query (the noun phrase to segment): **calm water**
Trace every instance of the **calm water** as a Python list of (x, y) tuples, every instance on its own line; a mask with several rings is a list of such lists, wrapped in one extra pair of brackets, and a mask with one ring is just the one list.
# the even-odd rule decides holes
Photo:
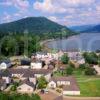
[(100, 33), (82, 33), (82, 34), (70, 37), (67, 39), (58, 40), (52, 41), (47, 43), (47, 45), (49, 48), (61, 50), (68, 51), (75, 51), (79, 50), (86, 51), (91, 51), (100, 50)]

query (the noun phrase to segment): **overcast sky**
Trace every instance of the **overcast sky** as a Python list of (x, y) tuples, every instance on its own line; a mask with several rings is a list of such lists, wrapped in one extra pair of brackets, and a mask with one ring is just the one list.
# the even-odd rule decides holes
[(92, 24), (96, 24), (100, 23), (100, 0), (0, 0), (0, 23), (10, 22), (16, 20), (27, 17), (32, 16), (43, 16), (48, 18), (63, 25), (70, 26), (79, 25)]

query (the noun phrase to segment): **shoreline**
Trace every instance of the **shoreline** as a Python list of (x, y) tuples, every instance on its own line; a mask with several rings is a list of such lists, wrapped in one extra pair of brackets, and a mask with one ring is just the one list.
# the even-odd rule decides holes
[(55, 39), (50, 39), (42, 41), (41, 40), (40, 44), (42, 48), (42, 51), (46, 51), (49, 52), (53, 50), (47, 46), (47, 43), (53, 41), (55, 41)]
[[(81, 35), (79, 34), (75, 34), (70, 36), (69, 36), (66, 38), (61, 38), (63, 39), (57, 38), (53, 39), (49, 39), (42, 41), (40, 41), (42, 49), (42, 51), (46, 51), (57, 50), (57, 51), (61, 50), (65, 52), (97, 52), (97, 54), (100, 50), (99, 48), (88, 50), (87, 48), (86, 50), (82, 48), (81, 49), (79, 48), (73, 48), (71, 49), (67, 48), (65, 49), (61, 48), (57, 48), (56, 50), (55, 46), (53, 49), (53, 47), (49, 47), (48, 43), (50, 42), (57, 41), (68, 40), (72, 38), (77, 38), (78, 35)], [(83, 33), (86, 34), (88, 33)], [(91, 34), (93, 34), (92, 32)], [(58, 45), (59, 45), (59, 44), (58, 43)], [(83, 48), (83, 45), (82, 46)]]

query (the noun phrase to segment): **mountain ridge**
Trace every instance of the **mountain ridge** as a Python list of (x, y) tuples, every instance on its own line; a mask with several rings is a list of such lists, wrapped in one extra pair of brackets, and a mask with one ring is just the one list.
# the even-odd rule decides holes
[(7, 23), (0, 24), (0, 33), (22, 33), (26, 30), (30, 33), (39, 34), (48, 33), (52, 32), (51, 33), (57, 32), (61, 32), (62, 29), (64, 29), (68, 32), (72, 33), (72, 31), (68, 28), (65, 26), (59, 24), (50, 20), (45, 17), (28, 17), (26, 18), (25, 18), (15, 21)]

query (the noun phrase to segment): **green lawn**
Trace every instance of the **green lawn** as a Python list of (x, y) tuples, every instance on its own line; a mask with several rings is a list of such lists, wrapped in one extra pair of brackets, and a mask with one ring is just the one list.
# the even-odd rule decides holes
[(78, 84), (80, 88), (81, 94), (81, 96), (85, 96), (90, 97), (88, 96), (96, 97), (100, 97), (100, 77), (96, 76), (88, 76), (84, 75), (83, 71), (81, 69), (77, 69), (73, 71), (75, 72), (72, 74), (76, 77)]
[(100, 79), (95, 79), (97, 80), (91, 80), (87, 82), (78, 82), (80, 88), (81, 94), (81, 96), (89, 96), (96, 97), (100, 97)]

